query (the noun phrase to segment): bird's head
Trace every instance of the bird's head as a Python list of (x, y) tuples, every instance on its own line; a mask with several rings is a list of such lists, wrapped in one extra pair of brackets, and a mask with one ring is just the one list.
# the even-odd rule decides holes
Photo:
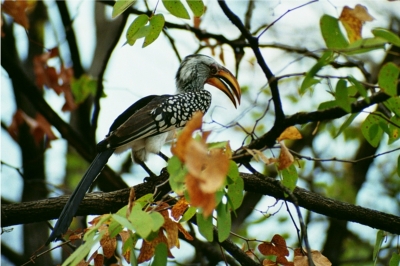
[(237, 80), (229, 70), (216, 62), (213, 58), (203, 55), (197, 54), (188, 56), (183, 60), (176, 74), (176, 84), (178, 93), (183, 93), (188, 91), (192, 91), (204, 89), (204, 84), (209, 84), (219, 89), (225, 93), (233, 103), (236, 108), (236, 100), (240, 104), (241, 91)]

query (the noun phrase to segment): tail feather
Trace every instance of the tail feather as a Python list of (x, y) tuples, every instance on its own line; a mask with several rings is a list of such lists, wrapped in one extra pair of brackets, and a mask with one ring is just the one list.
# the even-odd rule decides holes
[(59, 239), (60, 235), (66, 232), (74, 217), (77, 211), (79, 206), (85, 195), (92, 183), (100, 173), (115, 150), (110, 149), (102, 152), (98, 153), (96, 157), (74, 191), (70, 197), (61, 213), (57, 222), (54, 228), (45, 245), (47, 245), (51, 242), (55, 240)]

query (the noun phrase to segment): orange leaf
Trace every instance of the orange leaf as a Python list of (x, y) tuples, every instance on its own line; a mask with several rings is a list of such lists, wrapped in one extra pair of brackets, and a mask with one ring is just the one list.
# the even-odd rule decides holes
[(177, 222), (183, 214), (187, 209), (189, 205), (190, 204), (186, 201), (185, 197), (181, 197), (178, 201), (172, 208), (171, 213), (171, 215)]
[(271, 242), (272, 243), (275, 245), (277, 252), (278, 255), (283, 256), (288, 256), (289, 254), (289, 252), (287, 248), (286, 242), (284, 238), (278, 234), (275, 234), (272, 239)]
[(196, 207), (201, 207), (203, 210), (203, 214), (206, 218), (207, 217), (212, 214), (213, 211), (216, 206), (216, 202), (214, 193), (206, 193), (201, 190), (198, 184), (198, 180), (194, 177), (192, 175), (188, 174), (185, 179), (186, 181), (186, 185), (188, 192), (190, 196), (190, 204)]
[(301, 134), (297, 128), (293, 126), (291, 126), (287, 128), (281, 133), (282, 134), (278, 137), (277, 141), (279, 142), (286, 139), (293, 140), (298, 139), (302, 139), (302, 135)]
[(196, 112), (191, 119), (185, 126), (177, 140), (177, 141), (171, 148), (172, 153), (177, 156), (183, 162), (185, 162), (185, 152), (186, 154), (187, 143), (192, 139), (192, 135), (195, 130), (201, 129), (203, 113), (199, 112)]
[(347, 6), (344, 7), (341, 14), (339, 18), (346, 30), (350, 43), (352, 43), (362, 38), (361, 34), (362, 26), (366, 21), (371, 21), (375, 19), (368, 13), (367, 8), (359, 4), (357, 4), (354, 9)]
[(28, 1), (19, 0), (15, 1), (6, 0), (2, 5), (2, 10), (6, 13), (13, 17), (14, 21), (22, 26), (27, 30), (29, 29), (29, 22), (28, 18), (26, 14), (26, 11), (29, 6), (28, 5)]
[(294, 162), (294, 158), (293, 155), (292, 155), (282, 141), (281, 143), (280, 141), (281, 148), (281, 152), (278, 160), (279, 164), (278, 169), (281, 170), (282, 170), (290, 166)]
[(178, 226), (178, 230), (183, 234), (186, 239), (192, 241), (194, 239), (183, 227), (179, 222), (177, 225)]

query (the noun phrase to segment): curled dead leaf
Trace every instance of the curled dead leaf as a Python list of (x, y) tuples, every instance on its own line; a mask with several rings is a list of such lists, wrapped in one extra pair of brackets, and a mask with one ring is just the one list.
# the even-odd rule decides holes
[(293, 164), (294, 160), (294, 158), (293, 156), (283, 142), (280, 142), (281, 148), (280, 157), (279, 155), (278, 164), (279, 162), (278, 169), (281, 170), (282, 170), (288, 167)]
[[(316, 250), (312, 250), (311, 252), (311, 256), (315, 266), (331, 266), (332, 264), (329, 260), (318, 251)], [(294, 254), (295, 252), (294, 261), (294, 266), (307, 266), (309, 265), (308, 260), (308, 256), (307, 258), (306, 253), (304, 250), (304, 255), (301, 251), (300, 248), (296, 248)]]
[(286, 139), (291, 140), (302, 139), (302, 135), (301, 134), (297, 128), (293, 126), (291, 126), (287, 128), (281, 133), (282, 134), (278, 137), (277, 141), (279, 142)]
[(339, 18), (346, 30), (350, 43), (352, 43), (362, 38), (361, 34), (363, 22), (375, 20), (368, 12), (367, 8), (363, 5), (357, 4), (354, 9), (347, 6), (344, 7), (341, 14)]

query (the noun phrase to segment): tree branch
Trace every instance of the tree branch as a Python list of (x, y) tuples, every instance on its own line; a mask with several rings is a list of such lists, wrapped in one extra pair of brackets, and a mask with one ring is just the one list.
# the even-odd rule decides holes
[[(302, 188), (296, 187), (292, 194), (297, 198), (299, 206), (320, 214), (338, 219), (354, 222), (374, 228), (380, 229), (395, 234), (400, 234), (400, 217), (328, 198), (313, 192), (308, 191)], [(2, 204), (1, 209), (2, 210), (1, 221), (3, 227), (12, 225), (30, 223), (53, 219), (57, 219), (69, 196), (62, 196), (57, 198), (53, 198), (32, 202), (28, 202), (13, 204)], [(120, 208), (127, 204), (130, 189), (129, 188), (107, 193), (88, 193), (82, 202), (78, 211), (77, 215), (102, 214), (116, 211)], [(262, 179), (251, 174), (241, 173), (241, 176), (244, 180), (245, 190), (271, 196), (277, 199), (283, 199), (291, 201), (285, 197), (281, 187), (279, 181), (266, 177)], [(135, 186), (135, 191), (138, 198), (148, 193), (153, 193), (156, 185), (165, 181), (170, 176), (164, 170), (158, 178), (153, 179), (149, 182)], [(159, 188), (162, 192), (158, 194), (163, 195), (169, 191), (169, 187), (167, 184)]]

